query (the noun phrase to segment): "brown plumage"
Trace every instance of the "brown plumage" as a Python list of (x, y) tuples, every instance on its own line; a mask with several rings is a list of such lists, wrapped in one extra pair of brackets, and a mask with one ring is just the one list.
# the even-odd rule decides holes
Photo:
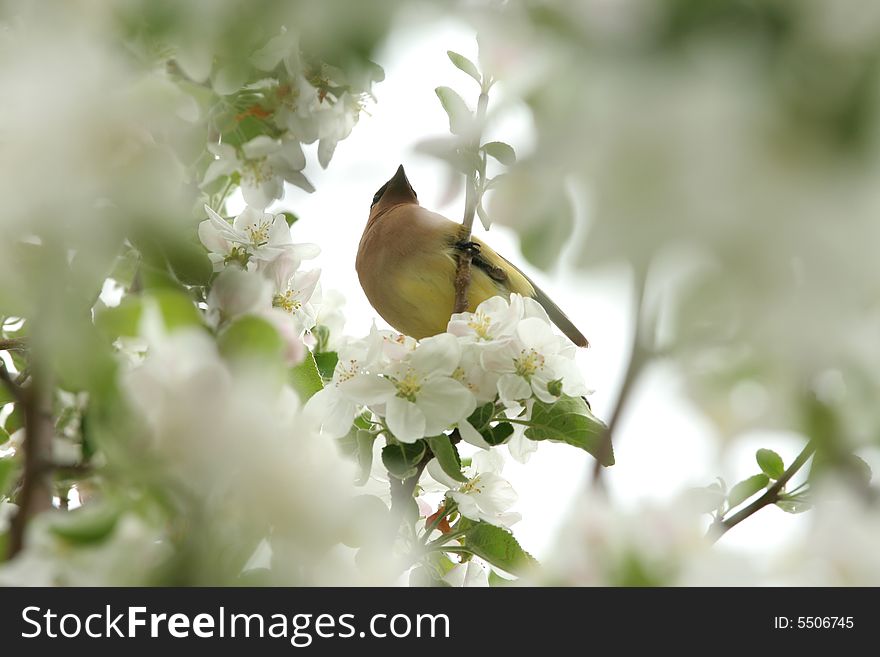
[[(358, 276), (368, 300), (384, 319), (398, 331), (419, 339), (445, 331), (454, 303), (454, 286), (461, 225), (421, 207), (401, 165), (395, 175), (377, 191), (360, 243), (356, 263)], [(492, 296), (516, 293), (533, 298), (542, 305), (553, 322), (578, 346), (587, 347), (588, 341), (551, 299), (517, 268), (476, 237), (471, 237), (469, 241), (479, 249), (472, 262), (471, 282), (468, 291), (468, 310), (472, 312), (481, 303)]]

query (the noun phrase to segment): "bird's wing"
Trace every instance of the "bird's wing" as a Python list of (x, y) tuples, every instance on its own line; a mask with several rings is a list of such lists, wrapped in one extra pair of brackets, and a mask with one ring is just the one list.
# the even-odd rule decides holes
[(543, 307), (554, 324), (576, 345), (582, 347), (588, 347), (589, 343), (587, 339), (557, 305), (526, 275), (517, 267), (480, 240), (473, 239), (481, 246), (480, 254), (473, 258), (473, 264), (483, 270), (494, 280), (505, 285), (510, 291), (533, 297)]

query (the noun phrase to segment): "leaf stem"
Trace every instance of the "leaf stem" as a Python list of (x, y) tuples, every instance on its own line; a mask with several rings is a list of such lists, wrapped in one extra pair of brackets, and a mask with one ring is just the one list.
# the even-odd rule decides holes
[(443, 545), (451, 541), (461, 537), (466, 534), (466, 530), (457, 530), (459, 531), (452, 532), (439, 537), (433, 541), (426, 543), (425, 548), (431, 548)]
[(448, 517), (457, 510), (457, 504), (451, 500), (444, 501), (443, 513), (438, 515), (429, 525), (426, 525), (424, 533), (421, 539), (422, 544), (426, 544), (432, 532), (439, 526), (443, 519)]

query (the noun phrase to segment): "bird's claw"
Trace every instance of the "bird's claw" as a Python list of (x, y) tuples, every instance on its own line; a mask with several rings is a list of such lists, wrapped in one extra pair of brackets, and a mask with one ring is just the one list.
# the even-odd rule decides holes
[(481, 251), (480, 245), (476, 242), (463, 240), (455, 243), (454, 245), (456, 249), (473, 257), (480, 255)]

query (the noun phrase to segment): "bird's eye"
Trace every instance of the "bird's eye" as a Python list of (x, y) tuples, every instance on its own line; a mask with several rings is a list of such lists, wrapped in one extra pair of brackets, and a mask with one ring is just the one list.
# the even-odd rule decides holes
[(387, 181), (375, 194), (372, 201), (371, 208), (379, 201), (386, 190), (388, 185)]

